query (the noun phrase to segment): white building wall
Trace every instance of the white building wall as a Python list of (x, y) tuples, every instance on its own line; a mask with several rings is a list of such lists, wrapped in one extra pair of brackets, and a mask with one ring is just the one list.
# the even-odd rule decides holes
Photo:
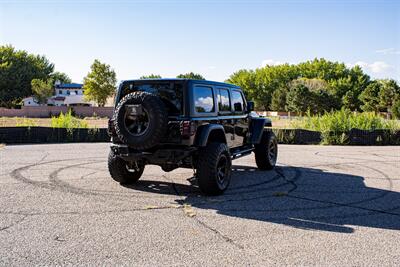
[(23, 100), (23, 105), (26, 106), (39, 106), (39, 105), (35, 100), (33, 97), (28, 97), (24, 99)]

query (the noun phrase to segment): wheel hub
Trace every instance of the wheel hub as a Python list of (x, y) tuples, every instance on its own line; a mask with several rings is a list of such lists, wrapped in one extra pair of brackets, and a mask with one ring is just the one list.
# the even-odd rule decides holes
[(125, 114), (124, 120), (126, 129), (131, 135), (135, 136), (139, 136), (144, 135), (147, 131), (149, 127), (150, 122), (147, 110), (145, 108), (141, 108), (139, 113), (137, 108), (133, 109), (129, 107), (127, 107)]

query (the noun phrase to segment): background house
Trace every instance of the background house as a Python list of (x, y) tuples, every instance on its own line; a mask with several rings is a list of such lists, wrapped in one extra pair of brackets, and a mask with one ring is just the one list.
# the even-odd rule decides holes
[[(54, 95), (48, 98), (47, 105), (56, 106), (91, 106), (94, 104), (84, 100), (84, 95), (83, 84), (76, 83), (64, 84), (57, 81), (54, 88)], [(23, 99), (23, 106), (38, 106), (40, 105), (33, 96), (31, 96)]]
[(27, 97), (22, 100), (23, 102), (23, 106), (40, 106), (40, 105), (37, 101), (33, 96), (29, 96), (31, 97)]

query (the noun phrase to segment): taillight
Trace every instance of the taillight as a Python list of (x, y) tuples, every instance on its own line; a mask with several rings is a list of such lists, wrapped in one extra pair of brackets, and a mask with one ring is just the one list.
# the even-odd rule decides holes
[(193, 135), (194, 135), (196, 129), (195, 128), (195, 124), (193, 122), (189, 121), (182, 121), (180, 124), (180, 132), (183, 138), (184, 137), (189, 137)]

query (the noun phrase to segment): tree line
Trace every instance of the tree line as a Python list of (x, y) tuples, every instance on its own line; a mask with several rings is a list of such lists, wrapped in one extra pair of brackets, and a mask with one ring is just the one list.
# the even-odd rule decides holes
[[(358, 66), (349, 68), (343, 63), (329, 61), (322, 58), (296, 64), (269, 65), (253, 70), (239, 70), (233, 74), (225, 81), (242, 87), (247, 97), (255, 101), (257, 110), (266, 110), (300, 112), (310, 111), (314, 113), (322, 113), (343, 108), (355, 111), (376, 111), (391, 112), (400, 117), (400, 88), (396, 80), (373, 80)], [(0, 46), (0, 106), (11, 107), (18, 105), (23, 98), (33, 94), (37, 100), (44, 103), (48, 97), (52, 95), (55, 81), (70, 84), (71, 80), (67, 74), (55, 71), (54, 66), (45, 56), (34, 55), (22, 50), (17, 50), (8, 44), (7, 46)], [(94, 60), (89, 72), (84, 79), (83, 85), (85, 98), (90, 101), (95, 101), (99, 106), (103, 106), (107, 100), (115, 91), (117, 81), (115, 72), (110, 65)], [(200, 74), (190, 72), (185, 74), (181, 74), (176, 77), (203, 80), (206, 79)], [(140, 77), (140, 79), (151, 79), (162, 78), (157, 73)]]
[(397, 82), (391, 79), (373, 80), (358, 66), (349, 68), (343, 63), (329, 61), (322, 58), (296, 64), (284, 64), (273, 66), (269, 65), (253, 70), (239, 70), (230, 76), (227, 82), (241, 86), (248, 97), (254, 100), (258, 109), (265, 110), (301, 112), (310, 111), (314, 113), (318, 113), (345, 108), (354, 111), (368, 111), (400, 113), (400, 88)]

